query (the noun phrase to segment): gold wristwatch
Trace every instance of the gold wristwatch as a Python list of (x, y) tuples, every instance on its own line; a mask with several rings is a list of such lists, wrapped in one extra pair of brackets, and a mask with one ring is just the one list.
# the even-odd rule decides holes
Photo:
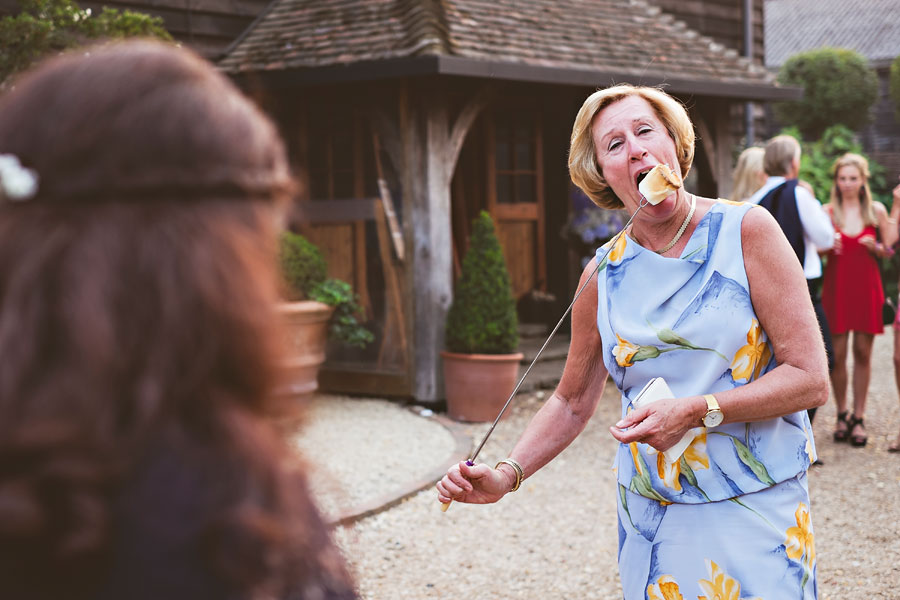
[(706, 400), (707, 406), (707, 412), (701, 420), (703, 425), (708, 428), (715, 427), (721, 424), (724, 419), (724, 415), (715, 397), (711, 394), (706, 394), (702, 397)]

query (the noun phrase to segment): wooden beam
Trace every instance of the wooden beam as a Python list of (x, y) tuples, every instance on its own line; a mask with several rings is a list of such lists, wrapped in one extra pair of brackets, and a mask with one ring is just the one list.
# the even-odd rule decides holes
[(400, 180), (403, 221), (400, 225), (405, 243), (397, 254), (404, 258), (402, 283), (404, 296), (411, 299), (410, 310), (405, 310), (406, 330), (412, 334), (408, 340), (409, 371), (413, 396), (420, 402), (435, 402), (443, 397), (442, 366), (439, 352), (443, 349), (446, 314), (452, 299), (454, 270), (450, 194), (451, 181), (465, 138), (478, 115), (489, 101), (495, 85), (487, 84), (464, 103), (462, 109), (451, 119), (451, 100), (445, 90), (432, 90), (431, 84), (404, 79), (397, 87), (396, 111), (374, 106), (369, 113), (380, 143), (388, 154)]
[(732, 152), (735, 142), (731, 127), (730, 116), (730, 103), (725, 101), (716, 101), (713, 114), (716, 130), (716, 153), (714, 162), (718, 172), (716, 179), (718, 186), (718, 197), (726, 198), (730, 196), (733, 184)]
[(449, 145), (451, 156), (451, 162), (454, 168), (450, 172), (451, 179), (466, 137), (474, 121), (484, 108), (490, 103), (498, 88), (496, 84), (490, 83), (482, 86), (477, 94), (468, 101), (455, 120), (449, 140)]
[(715, 139), (713, 135), (713, 130), (709, 125), (705, 117), (699, 111), (692, 117), (696, 128), (700, 143), (703, 145), (705, 161), (706, 166), (718, 189), (719, 187), (718, 171), (715, 158), (717, 152)]
[(296, 203), (294, 210), (298, 219), (305, 223), (312, 224), (343, 224), (355, 221), (371, 220), (375, 218), (375, 198), (363, 198), (361, 199), (333, 200), (325, 202), (320, 202), (314, 200)]

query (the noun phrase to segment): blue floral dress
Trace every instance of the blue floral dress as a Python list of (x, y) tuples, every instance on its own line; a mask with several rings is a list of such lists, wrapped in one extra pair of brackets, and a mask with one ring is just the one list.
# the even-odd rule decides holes
[[(649, 445), (635, 443), (619, 446), (615, 467), (618, 484), (619, 554), (620, 575), (626, 599), (673, 600), (678, 598), (794, 600), (816, 598), (815, 557), (806, 472), (816, 453), (806, 410), (773, 420), (694, 429), (695, 439), (677, 462), (670, 464)], [(646, 249), (623, 234), (601, 266), (598, 275), (598, 328), (603, 340), (603, 359), (622, 396), (622, 416), (632, 409), (631, 401), (652, 377), (663, 376), (676, 398), (720, 392), (751, 382), (777, 366), (771, 345), (753, 310), (742, 253), (741, 222), (753, 205), (720, 201), (705, 214), (679, 258), (666, 258)]]

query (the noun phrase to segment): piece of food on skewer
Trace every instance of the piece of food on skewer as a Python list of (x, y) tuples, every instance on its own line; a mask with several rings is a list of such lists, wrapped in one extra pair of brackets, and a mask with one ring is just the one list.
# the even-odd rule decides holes
[(670, 169), (668, 165), (661, 163), (652, 168), (640, 181), (638, 187), (639, 191), (649, 203), (655, 205), (659, 203), (671, 194), (681, 188), (683, 183), (680, 177)]

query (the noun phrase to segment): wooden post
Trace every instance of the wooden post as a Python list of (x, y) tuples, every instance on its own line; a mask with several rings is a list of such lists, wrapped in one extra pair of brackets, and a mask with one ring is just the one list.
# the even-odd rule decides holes
[(704, 106), (702, 110), (698, 110), (694, 119), (699, 137), (699, 143), (703, 144), (708, 168), (716, 184), (718, 197), (726, 198), (730, 195), (732, 188), (732, 165), (731, 152), (734, 142), (730, 127), (730, 119), (729, 115), (730, 105), (727, 101), (720, 100)]
[(405, 294), (411, 299), (412, 310), (407, 312), (407, 331), (413, 332), (410, 347), (410, 374), (413, 380), (413, 396), (421, 402), (434, 402), (443, 397), (440, 353), (444, 345), (444, 326), (453, 291), (453, 269), (450, 185), (458, 157), (469, 128), (490, 97), (490, 88), (485, 88), (469, 100), (458, 114), (451, 118), (450, 101), (445, 93), (428, 91), (405, 81), (399, 88), (397, 121), (385, 112), (378, 112), (373, 119), (380, 131), (380, 138), (400, 174), (402, 184), (403, 228), (406, 239)]
[(719, 197), (726, 198), (730, 196), (733, 188), (733, 176), (732, 153), (735, 141), (731, 128), (730, 109), (731, 103), (724, 100), (716, 102), (714, 111), (715, 125), (717, 133), (717, 150), (715, 163), (718, 170), (717, 180)]

